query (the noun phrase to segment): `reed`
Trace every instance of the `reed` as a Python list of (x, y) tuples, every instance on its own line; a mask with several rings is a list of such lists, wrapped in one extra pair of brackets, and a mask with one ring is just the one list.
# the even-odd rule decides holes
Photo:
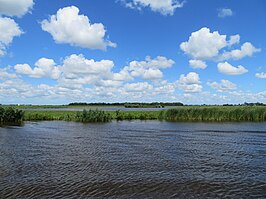
[(166, 110), (161, 112), (159, 117), (160, 119), (164, 119), (170, 121), (204, 121), (227, 122), (235, 122), (244, 121), (257, 122), (266, 121), (266, 107), (224, 107), (220, 106), (222, 107), (201, 107), (195, 108), (197, 107), (189, 108), (190, 107), (179, 109), (172, 109)]
[(161, 111), (142, 111), (144, 110), (136, 111), (107, 111), (97, 110), (81, 111), (77, 112), (73, 111), (54, 111), (50, 110), (44, 111), (34, 110), (26, 110), (23, 119), (25, 121), (33, 121), (56, 120), (72, 121), (85, 122), (107, 122), (113, 120), (133, 120), (137, 119), (142, 120), (157, 120), (155, 119), (170, 121), (184, 121), (223, 122), (233, 122), (244, 121), (257, 122), (266, 121), (266, 106), (199, 106), (184, 106), (178, 108), (165, 110)]
[(7, 124), (11, 123), (14, 124), (21, 123), (23, 119), (24, 112), (21, 110), (15, 109), (11, 107), (7, 107), (7, 108), (0, 107), (0, 124)]
[(82, 112), (77, 112), (75, 118), (76, 121), (81, 122), (108, 122), (112, 120), (111, 114), (108, 113), (108, 112), (96, 109), (97, 110), (90, 110), (88, 111), (84, 109)]

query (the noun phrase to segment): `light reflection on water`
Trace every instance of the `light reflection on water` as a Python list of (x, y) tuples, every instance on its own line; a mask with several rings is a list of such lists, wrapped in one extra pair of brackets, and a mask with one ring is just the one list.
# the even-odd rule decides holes
[(102, 124), (84, 124), (69, 122), (49, 122), (27, 123), (22, 127), (0, 128), (0, 198), (86, 198), (90, 197), (125, 198), (227, 198), (266, 198), (266, 123), (174, 123), (154, 121), (125, 121)]

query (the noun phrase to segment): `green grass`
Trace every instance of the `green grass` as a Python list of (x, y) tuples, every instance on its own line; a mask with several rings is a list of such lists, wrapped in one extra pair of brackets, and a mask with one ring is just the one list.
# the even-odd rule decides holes
[(38, 111), (40, 110), (25, 110), (24, 119), (24, 121), (41, 121), (48, 120), (46, 121), (53, 120), (75, 121), (88, 122), (93, 121), (97, 122), (98, 120), (99, 122), (108, 121), (113, 119), (122, 120), (127, 120), (140, 119), (145, 120), (158, 119), (158, 117), (160, 113), (160, 111), (103, 111), (99, 110), (79, 111), (78, 112), (72, 111), (62, 111), (44, 110)]
[(0, 125), (5, 124), (14, 124), (21, 123), (23, 119), (24, 112), (20, 110), (12, 108), (13, 107), (8, 107), (6, 108), (0, 107)]
[(37, 110), (25, 110), (23, 121), (28, 121), (61, 120), (68, 121), (91, 122), (103, 122), (113, 120), (132, 120), (136, 119), (145, 120), (157, 120), (157, 119), (169, 121), (187, 121), (218, 122), (237, 122), (244, 121), (257, 122), (266, 121), (266, 106), (230, 106), (226, 107), (222, 106), (185, 106), (172, 109), (160, 111), (142, 111), (144, 110), (136, 111), (107, 111), (97, 110), (82, 112), (69, 111)]
[(246, 121), (257, 122), (266, 121), (266, 108), (265, 106), (257, 107), (246, 107), (234, 106), (232, 107), (213, 106), (209, 107), (189, 107), (176, 109), (172, 109), (166, 110), (161, 112), (159, 118), (171, 121), (206, 121), (225, 122), (229, 122), (227, 121), (233, 122)]
[(72, 111), (52, 111), (48, 110), (43, 111), (35, 110), (25, 110), (24, 113), (24, 121), (41, 121), (58, 120), (73, 121), (75, 120), (76, 112)]

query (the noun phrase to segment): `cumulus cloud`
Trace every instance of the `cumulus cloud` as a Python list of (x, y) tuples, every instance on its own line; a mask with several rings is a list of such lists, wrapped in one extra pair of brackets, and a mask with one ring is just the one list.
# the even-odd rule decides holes
[(68, 78), (77, 78), (82, 76), (93, 75), (109, 76), (114, 65), (113, 61), (109, 60), (106, 60), (96, 61), (92, 59), (87, 59), (81, 54), (79, 55), (73, 54), (65, 58), (62, 68), (62, 72), (63, 72), (65, 77)]
[(228, 45), (229, 47), (235, 44), (238, 44), (240, 41), (240, 35), (237, 34), (235, 35), (230, 36), (230, 41), (229, 39)]
[(199, 30), (191, 33), (191, 35), (187, 41), (180, 44), (180, 49), (187, 55), (192, 58), (189, 62), (190, 66), (194, 68), (201, 68), (203, 69), (207, 67), (204, 61), (208, 60), (213, 61), (223, 61), (231, 59), (238, 60), (248, 56), (249, 57), (253, 56), (254, 53), (262, 51), (261, 50), (253, 46), (250, 42), (246, 42), (242, 45), (240, 49), (235, 49), (231, 50), (232, 46), (236, 44), (239, 44), (240, 40), (240, 35), (237, 34), (230, 36), (228, 41), (226, 35), (222, 35), (217, 31), (211, 32), (209, 28), (204, 27)]
[(202, 91), (202, 87), (199, 76), (198, 74), (194, 72), (191, 72), (186, 75), (182, 74), (179, 79), (176, 83), (177, 88), (181, 89), (186, 93), (197, 93)]
[(146, 82), (136, 82), (138, 83), (125, 84), (124, 89), (125, 91), (130, 92), (146, 92), (154, 88), (153, 87), (153, 86)]
[(9, 44), (11, 44), (14, 38), (19, 36), (23, 33), (21, 29), (19, 27), (17, 23), (12, 19), (5, 17), (0, 17), (0, 57), (5, 55), (6, 53), (6, 48), (7, 48)]
[(219, 72), (223, 74), (230, 75), (240, 75), (245, 73), (249, 71), (248, 70), (242, 66), (240, 65), (236, 67), (233, 66), (227, 62), (223, 62), (225, 63), (218, 63), (217, 67)]
[(225, 92), (235, 90), (237, 89), (237, 85), (228, 80), (221, 80), (221, 82), (208, 82), (207, 85), (210, 86), (210, 87), (218, 92)]
[(60, 71), (58, 67), (56, 65), (53, 59), (41, 58), (35, 64), (36, 67), (32, 69), (28, 64), (18, 64), (14, 66), (15, 69), (18, 74), (27, 75), (31, 77), (36, 78), (48, 77), (54, 79), (58, 79), (60, 76)]
[(119, 0), (121, 1), (129, 8), (141, 10), (144, 7), (150, 7), (151, 10), (155, 12), (158, 12), (163, 15), (173, 15), (176, 9), (178, 8), (182, 8), (184, 5), (185, 1), (182, 2), (177, 0)]
[(189, 60), (189, 64), (192, 68), (197, 69), (205, 69), (207, 66), (205, 62), (201, 60)]
[(163, 74), (160, 69), (164, 69), (172, 67), (175, 63), (173, 60), (167, 58), (162, 56), (158, 56), (154, 59), (150, 58), (152, 57), (147, 56), (144, 61), (131, 61), (128, 66), (126, 66), (123, 70), (128, 72), (132, 77), (142, 77), (143, 79), (150, 80), (161, 79), (163, 76)]
[(7, 68), (0, 68), (0, 80), (12, 79), (17, 77), (16, 74), (12, 73), (9, 72)]
[(262, 72), (260, 73), (256, 73), (255, 77), (256, 76), (258, 78), (266, 79), (266, 73)]
[(247, 56), (251, 57), (254, 53), (259, 52), (262, 50), (257, 48), (256, 48), (249, 42), (245, 42), (241, 47), (241, 49), (239, 49), (233, 50), (229, 52), (225, 52), (220, 56), (219, 60), (226, 60), (231, 59), (238, 60), (243, 58)]
[(231, 9), (227, 8), (220, 8), (222, 9), (218, 9), (218, 17), (223, 18), (228, 17), (233, 15), (233, 11)]
[(219, 50), (223, 48), (227, 45), (226, 39), (226, 35), (220, 35), (218, 31), (216, 31), (212, 33), (208, 28), (204, 27), (197, 31), (192, 33), (187, 42), (182, 42), (180, 45), (181, 50), (182, 50), (187, 54), (191, 56), (195, 59), (202, 60), (211, 59), (218, 55), (219, 54)]
[(99, 84), (104, 84), (104, 82), (99, 83), (102, 80), (112, 80), (112, 69), (114, 65), (113, 61), (109, 60), (104, 60), (96, 61), (92, 59), (86, 59), (81, 53), (80, 55), (72, 54), (64, 59), (63, 64), (60, 68), (62, 75), (60, 79), (59, 80), (59, 84), (63, 86), (67, 86), (69, 88), (75, 87), (75, 88), (90, 84), (90, 85)]
[(66, 7), (58, 10), (56, 14), (51, 16), (49, 20), (44, 20), (41, 22), (41, 26), (44, 31), (49, 32), (52, 36), (56, 43), (66, 43), (75, 46), (91, 49), (98, 49), (105, 50), (108, 46), (112, 47), (116, 47), (116, 44), (111, 42), (106, 39), (106, 31), (104, 25), (101, 23), (91, 23), (88, 17), (84, 15), (79, 15), (79, 9), (74, 6), (69, 6), (71, 7)]
[(24, 15), (31, 10), (34, 4), (33, 0), (0, 0), (0, 15), (15, 16), (20, 17)]
[(113, 80), (118, 81), (130, 81), (134, 79), (130, 74), (127, 68), (123, 68), (119, 73), (114, 73), (113, 76)]

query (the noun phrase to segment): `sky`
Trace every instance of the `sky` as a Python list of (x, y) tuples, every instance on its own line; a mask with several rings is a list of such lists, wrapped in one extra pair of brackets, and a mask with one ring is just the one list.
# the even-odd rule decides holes
[(0, 104), (66, 104), (72, 102), (180, 102), (186, 104), (237, 104), (247, 102), (266, 102), (266, 0), (260, 0), (161, 0), (55, 0), (51, 1), (31, 0), (0, 0)]

